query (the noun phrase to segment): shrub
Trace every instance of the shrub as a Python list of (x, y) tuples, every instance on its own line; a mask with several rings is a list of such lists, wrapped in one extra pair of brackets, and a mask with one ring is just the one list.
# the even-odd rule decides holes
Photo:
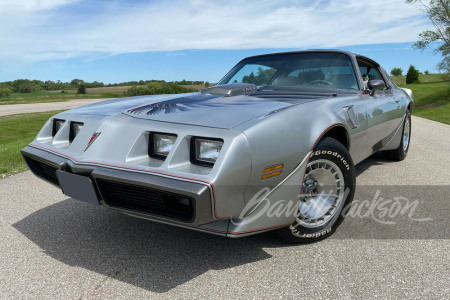
[(206, 82), (204, 83), (205, 87), (206, 88), (210, 87), (210, 83), (208, 82)]
[(0, 98), (6, 98), (10, 96), (11, 92), (11, 90), (6, 87), (1, 87), (0, 85)]
[(124, 96), (136, 96), (140, 95), (138, 93), (138, 89), (136, 85), (135, 85), (131, 87), (125, 92), (124, 90)]
[(393, 68), (390, 73), (391, 73), (392, 76), (402, 76), (402, 74), (403, 70), (400, 68)]
[(410, 66), (407, 73), (406, 78), (406, 84), (417, 83), (419, 83), (419, 71), (412, 65), (410, 65)]
[(80, 94), (86, 94), (86, 88), (85, 84), (81, 84), (78, 86), (77, 93)]
[(19, 93), (30, 93), (35, 92), (40, 90), (40, 88), (39, 86), (34, 84), (30, 82), (24, 82), (19, 85), (18, 90)]

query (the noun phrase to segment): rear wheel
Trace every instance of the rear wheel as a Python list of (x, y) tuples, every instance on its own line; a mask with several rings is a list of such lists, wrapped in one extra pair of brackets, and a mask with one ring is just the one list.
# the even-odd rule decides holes
[(383, 155), (388, 158), (394, 160), (400, 161), (404, 160), (408, 152), (410, 144), (411, 130), (411, 115), (409, 110), (408, 110), (405, 117), (404, 124), (403, 122), (402, 135), (401, 142), (398, 148), (393, 150), (383, 151)]
[(295, 222), (288, 227), (281, 228), (275, 232), (286, 242), (291, 243), (307, 243), (321, 240), (328, 237), (333, 234), (344, 218), (342, 212), (343, 208), (350, 204), (354, 196), (355, 182), (355, 172), (352, 160), (346, 148), (340, 143), (334, 139), (328, 137), (321, 140), (315, 148), (308, 162), (304, 178), (302, 184), (302, 192), (299, 199), (298, 210)]

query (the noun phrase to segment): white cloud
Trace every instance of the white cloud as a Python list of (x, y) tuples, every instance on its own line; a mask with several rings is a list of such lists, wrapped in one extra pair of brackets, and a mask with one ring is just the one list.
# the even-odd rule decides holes
[[(252, 1), (239, 0), (223, 1), (205, 1), (201, 0), (183, 1), (161, 1), (133, 6), (127, 3), (112, 2), (106, 5), (97, 13), (85, 15), (80, 13), (83, 9), (62, 12), (57, 9), (76, 1), (71, 0), (43, 0), (13, 1), (7, 0), (0, 5), (0, 35), (2, 39), (0, 47), (0, 59), (19, 59), (33, 61), (42, 60), (63, 59), (78, 56), (153, 51), (178, 51), (188, 49), (242, 49), (265, 48), (305, 48), (336, 47), (349, 45), (408, 42), (416, 40), (417, 34), (430, 25), (421, 11), (401, 0), (362, 1), (358, 0), (306, 1), (283, 0), (276, 3), (268, 0)], [(7, 2), (15, 9), (5, 12)]]
[(69, 4), (80, 1), (81, 0), (1, 0), (0, 5), (0, 12), (8, 12), (10, 13), (28, 11), (36, 11), (56, 9), (57, 8)]

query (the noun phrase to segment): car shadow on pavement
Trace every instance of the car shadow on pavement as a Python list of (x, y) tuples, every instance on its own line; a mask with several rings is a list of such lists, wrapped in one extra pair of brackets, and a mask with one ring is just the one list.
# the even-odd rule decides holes
[[(211, 270), (222, 270), (272, 258), (263, 248), (276, 248), (289, 246), (274, 238), (270, 232), (247, 237), (242, 239), (231, 239), (157, 223), (127, 216), (101, 206), (93, 206), (70, 198), (39, 210), (16, 222), (13, 227), (38, 246), (49, 256), (65, 264), (86, 269), (156, 293), (164, 293)], [(446, 196), (450, 193), (448, 186), (436, 186), (433, 193), (437, 197), (421, 203), (414, 218), (433, 217), (433, 222), (418, 222), (410, 219), (408, 214), (399, 216), (394, 219), (397, 225), (386, 225), (377, 218), (379, 211), (372, 212), (368, 218), (348, 217), (341, 228), (328, 240), (339, 239), (437, 239), (448, 238), (448, 220), (447, 215), (449, 203)], [(359, 186), (355, 198), (360, 202), (364, 199), (372, 200), (378, 189), (384, 199), (392, 199), (396, 196), (403, 196), (407, 199), (429, 199), (426, 188), (422, 186), (403, 188), (399, 194), (399, 186)], [(390, 163), (376, 154), (356, 167), (358, 176), (375, 164)]]
[(376, 152), (366, 159), (361, 162), (355, 166), (355, 170), (356, 174), (357, 177), (366, 171), (370, 168), (375, 166), (380, 165), (392, 163), (396, 163), (397, 162), (386, 158), (385, 158), (381, 152)]
[(272, 237), (270, 233), (253, 236), (242, 239), (230, 239), (222, 237), (152, 222), (127, 216), (101, 206), (97, 207), (72, 199), (71, 198), (34, 212), (12, 226), (41, 248), (51, 257), (68, 265), (84, 268), (109, 277), (158, 293), (162, 293), (174, 288), (210, 270), (217, 270), (229, 268), (267, 259), (271, 257), (262, 247), (279, 247), (284, 245)]

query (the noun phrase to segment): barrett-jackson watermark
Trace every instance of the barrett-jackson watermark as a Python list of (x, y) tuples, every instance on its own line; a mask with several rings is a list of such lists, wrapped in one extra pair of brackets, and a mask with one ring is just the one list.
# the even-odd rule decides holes
[[(374, 197), (370, 200), (365, 200), (353, 199), (352, 203), (344, 206), (340, 212), (343, 216), (347, 217), (363, 219), (371, 219), (381, 224), (390, 225), (398, 224), (395, 219), (399, 217), (407, 217), (410, 221), (423, 222), (432, 221), (432, 217), (416, 217), (416, 211), (420, 204), (420, 200), (411, 200), (402, 196), (395, 196), (390, 199), (381, 197), (381, 189), (376, 189)], [(294, 215), (298, 215), (299, 204), (299, 200), (282, 200), (270, 201), (270, 190), (267, 186), (256, 193), (247, 203), (238, 218), (241, 220), (245, 218), (246, 223), (250, 223), (260, 218), (277, 218), (284, 217), (288, 218)], [(327, 201), (321, 201), (321, 197), (329, 197), (329, 194), (317, 195), (314, 200), (308, 201), (317, 201), (318, 205), (310, 205), (308, 209), (313, 209), (320, 210), (324, 204), (325, 206)], [(349, 190), (347, 189), (342, 197), (342, 201), (345, 203)], [(238, 220), (230, 220), (234, 223)]]
[(370, 218), (382, 224), (394, 225), (398, 223), (392, 219), (402, 216), (407, 216), (410, 220), (420, 222), (432, 221), (432, 217), (420, 218), (415, 217), (416, 210), (420, 204), (420, 200), (410, 200), (405, 197), (399, 196), (394, 197), (391, 199), (385, 199), (381, 196), (381, 192), (378, 188), (372, 200), (362, 200), (354, 199), (351, 205), (347, 205), (341, 212), (344, 216), (363, 219), (366, 218)]

